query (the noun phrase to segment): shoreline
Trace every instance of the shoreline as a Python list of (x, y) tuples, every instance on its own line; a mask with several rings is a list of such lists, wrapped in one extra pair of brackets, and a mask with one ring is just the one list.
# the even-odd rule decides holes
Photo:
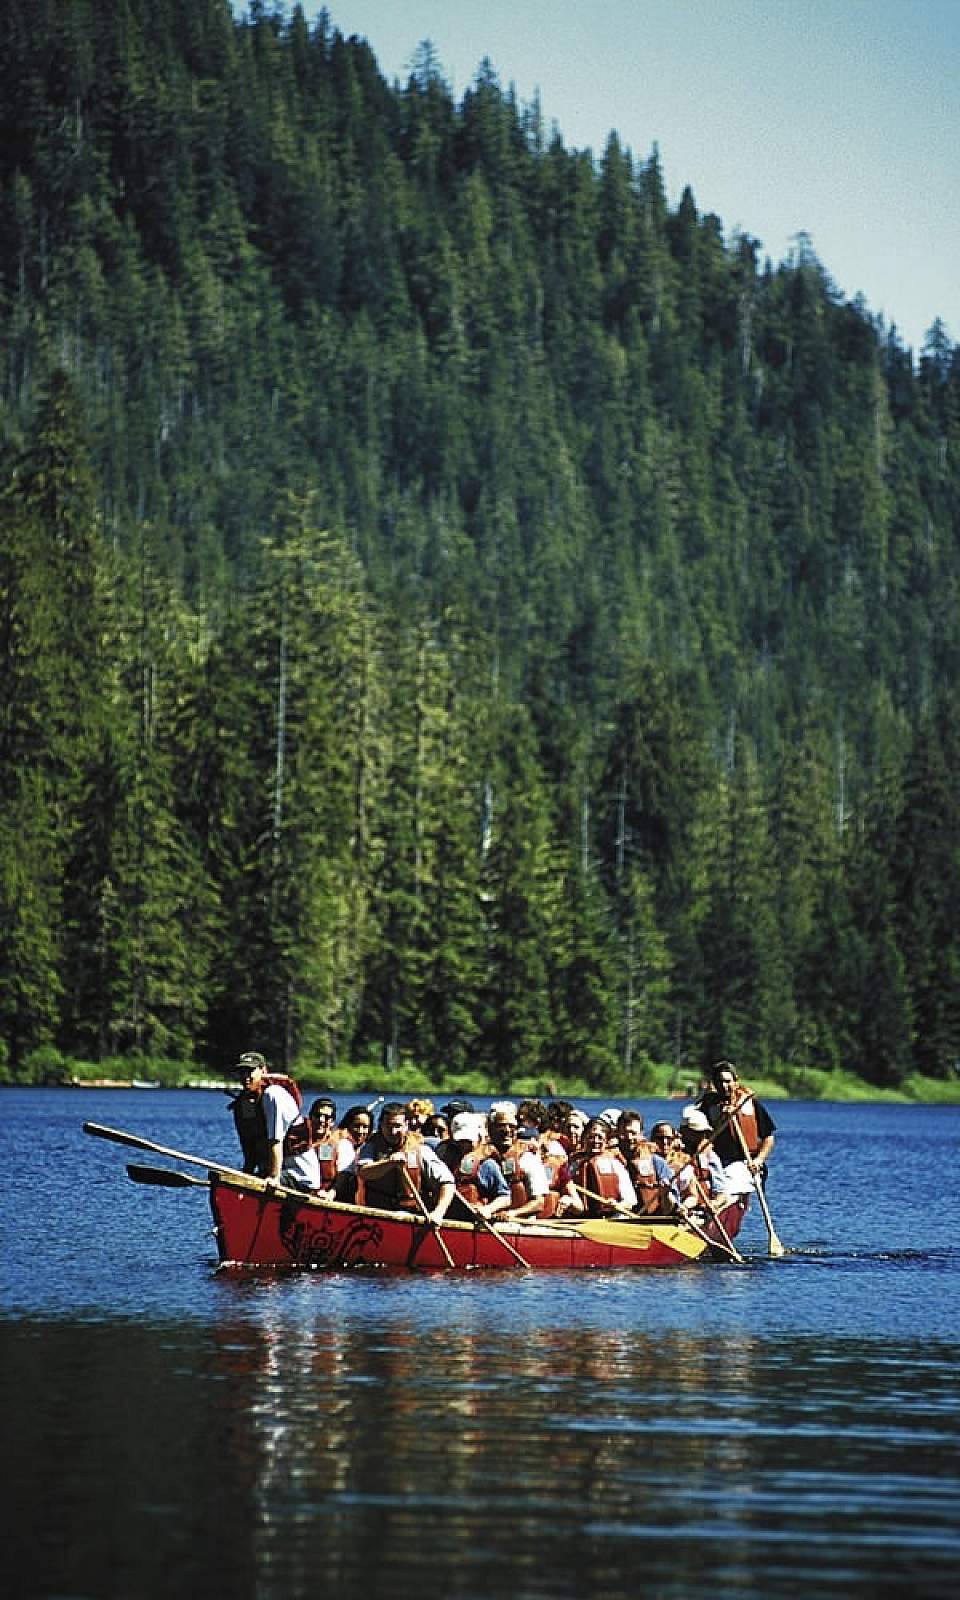
[[(960, 1104), (960, 1083), (925, 1079), (912, 1088), (885, 1089), (849, 1074), (797, 1073), (792, 1083), (751, 1075), (750, 1084), (760, 1100), (794, 1100), (815, 1103), (888, 1103), (902, 1105)], [(422, 1093), (437, 1097), (495, 1097), (585, 1100), (608, 1099), (613, 1103), (643, 1100), (685, 1101), (697, 1098), (698, 1087), (680, 1089), (662, 1084), (638, 1087), (629, 1091), (588, 1086), (580, 1082), (567, 1086), (555, 1083), (532, 1088), (528, 1082), (505, 1090), (473, 1081), (424, 1089), (421, 1080), (412, 1085), (395, 1085), (392, 1095), (401, 1101)], [(232, 1079), (197, 1077), (174, 1080), (172, 1073), (169, 1078), (90, 1076), (35, 1082), (0, 1081), (0, 1089), (7, 1088), (148, 1091), (154, 1089), (201, 1090), (232, 1094), (238, 1087)], [(339, 1098), (362, 1098), (376, 1092), (370, 1084), (342, 1083), (342, 1074), (333, 1071), (327, 1079), (310, 1074), (299, 1079), (305, 1097), (327, 1092)]]

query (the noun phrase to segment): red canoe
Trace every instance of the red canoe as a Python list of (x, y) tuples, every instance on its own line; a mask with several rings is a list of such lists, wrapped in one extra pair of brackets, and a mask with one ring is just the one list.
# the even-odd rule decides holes
[(714, 1220), (700, 1225), (669, 1217), (653, 1218), (631, 1215), (575, 1221), (496, 1223), (446, 1221), (435, 1227), (416, 1214), (382, 1211), (305, 1195), (131, 1133), (85, 1122), (84, 1132), (208, 1170), (205, 1181), (164, 1169), (127, 1166), (132, 1179), (166, 1186), (209, 1185), (220, 1263), (223, 1268), (338, 1268), (361, 1265), (401, 1268), (571, 1268), (652, 1267), (680, 1265), (721, 1254), (729, 1258), (747, 1208), (747, 1196), (731, 1203), (722, 1213), (723, 1232)]
[[(449, 1220), (434, 1228), (415, 1214), (382, 1211), (286, 1193), (270, 1193), (210, 1171), (210, 1193), (221, 1263), (226, 1267), (341, 1267), (363, 1265), (426, 1269), (507, 1268), (653, 1267), (684, 1264), (712, 1254), (707, 1240), (685, 1224), (671, 1219), (615, 1218), (567, 1222), (499, 1224), (494, 1228)], [(743, 1200), (723, 1212), (724, 1227), (731, 1239), (739, 1229), (747, 1205)]]

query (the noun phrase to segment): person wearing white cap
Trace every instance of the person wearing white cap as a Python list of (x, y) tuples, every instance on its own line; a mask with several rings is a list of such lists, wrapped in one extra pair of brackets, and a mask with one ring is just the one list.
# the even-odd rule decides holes
[(454, 1175), (457, 1192), (451, 1211), (453, 1217), (478, 1213), (487, 1219), (509, 1208), (511, 1199), (510, 1187), (486, 1137), (486, 1119), (479, 1113), (460, 1112), (453, 1117), (450, 1127), (447, 1161)]
[(675, 1189), (679, 1196), (679, 1204), (683, 1210), (696, 1209), (711, 1201), (728, 1197), (729, 1188), (722, 1164), (710, 1144), (711, 1125), (704, 1113), (696, 1105), (688, 1105), (682, 1111), (679, 1129), (681, 1145), (687, 1160), (678, 1169), (675, 1176)]

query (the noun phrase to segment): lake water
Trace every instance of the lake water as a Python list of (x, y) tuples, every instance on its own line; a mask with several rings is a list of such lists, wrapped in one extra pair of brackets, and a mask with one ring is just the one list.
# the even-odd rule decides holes
[[(237, 1153), (224, 1095), (203, 1091), (2, 1091), (0, 1139), (6, 1176), (0, 1309), (0, 1395), (6, 1444), (3, 1506), (4, 1594), (59, 1600), (132, 1600), (163, 1595), (322, 1600), (354, 1589), (368, 1596), (652, 1597), (909, 1595), (914, 1600), (960, 1593), (960, 1208), (957, 1204), (960, 1109), (781, 1103), (768, 1203), (788, 1256), (771, 1260), (761, 1213), (751, 1213), (738, 1242), (749, 1262), (618, 1273), (312, 1274), (280, 1279), (219, 1275), (205, 1191), (137, 1187), (126, 1178), (125, 1161), (154, 1158), (82, 1134), (87, 1119), (232, 1164)], [(641, 1100), (647, 1121), (677, 1106)]]

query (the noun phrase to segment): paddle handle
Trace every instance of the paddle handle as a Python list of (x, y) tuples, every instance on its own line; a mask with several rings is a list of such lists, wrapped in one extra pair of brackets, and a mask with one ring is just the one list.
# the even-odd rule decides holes
[(221, 1164), (212, 1162), (207, 1158), (169, 1148), (146, 1138), (90, 1122), (84, 1122), (82, 1126), (85, 1133), (124, 1145), (148, 1151), (234, 1177), (250, 1180), (251, 1175)]
[[(768, 1254), (777, 1257), (783, 1256), (786, 1252), (785, 1248), (776, 1233), (763, 1189), (762, 1179), (758, 1171), (755, 1175), (755, 1189), (768, 1233)], [(751, 1156), (738, 1117), (734, 1114), (732, 1122), (746, 1162), (749, 1166)]]
[(455, 1263), (446, 1243), (442, 1236), (439, 1226), (431, 1217), (418, 1187), (412, 1178), (405, 1163), (401, 1168), (405, 1182), (419, 1209), (427, 1225), (434, 1231), (437, 1241), (449, 1267), (453, 1268)]
[(460, 1196), (462, 1202), (466, 1208), (474, 1217), (478, 1225), (484, 1226), (493, 1236), (517, 1261), (524, 1268), (529, 1270), (530, 1264), (513, 1244), (497, 1231), (491, 1222), (483, 1213)]

